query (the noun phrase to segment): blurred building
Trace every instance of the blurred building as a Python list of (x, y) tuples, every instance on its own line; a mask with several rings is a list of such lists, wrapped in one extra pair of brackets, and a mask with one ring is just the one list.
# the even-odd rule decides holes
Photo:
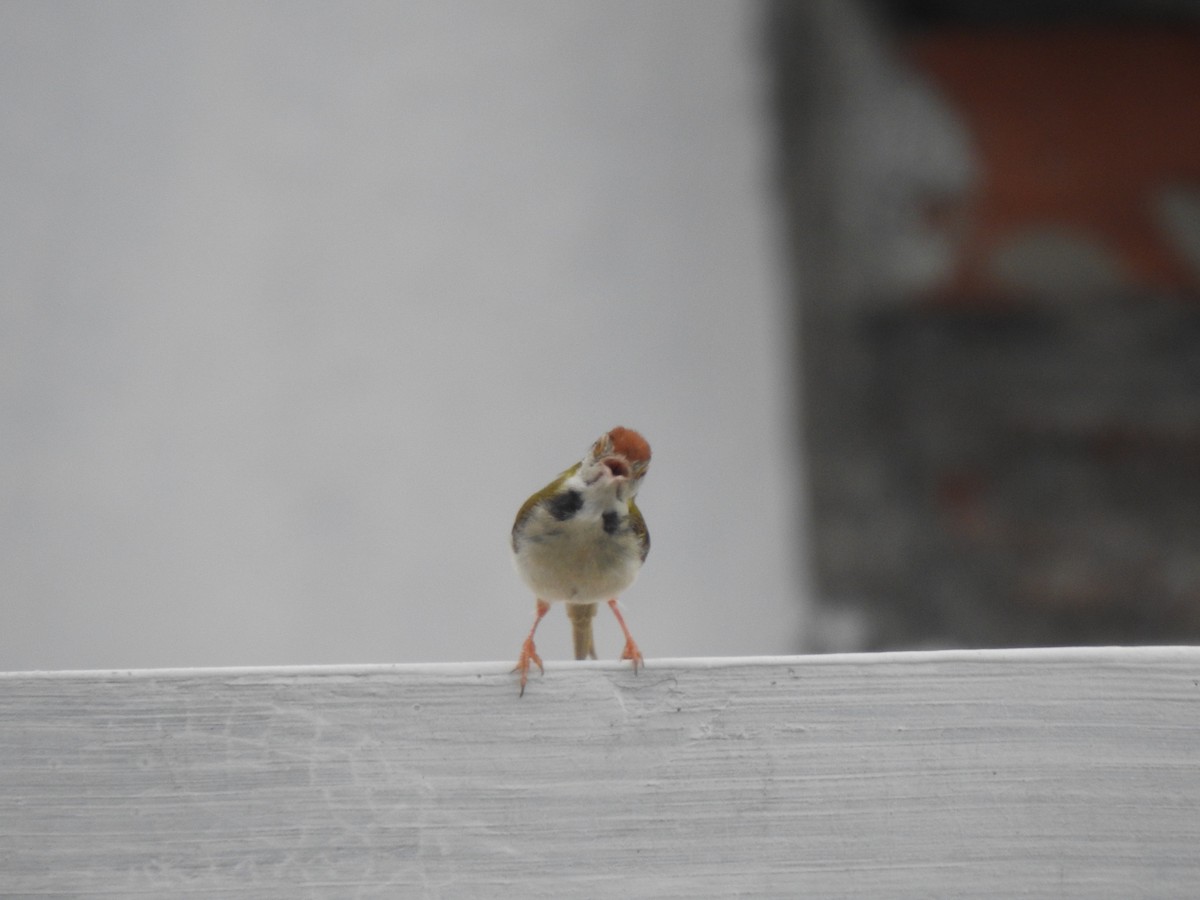
[(810, 487), (813, 576), (820, 607), (814, 649), (1176, 642), (1200, 639), (1200, 25), (1198, 3), (820, 2), (774, 4), (770, 24), (781, 145), (780, 168), (791, 237)]

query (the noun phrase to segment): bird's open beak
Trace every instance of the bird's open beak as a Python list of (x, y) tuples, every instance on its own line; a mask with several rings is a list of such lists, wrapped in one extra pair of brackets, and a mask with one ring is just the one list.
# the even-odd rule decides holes
[(588, 468), (585, 482), (590, 485), (602, 481), (606, 483), (622, 484), (632, 481), (632, 468), (628, 460), (619, 455), (610, 455), (594, 461)]
[(623, 457), (617, 456), (607, 456), (599, 462), (609, 473), (612, 478), (629, 478), (631, 475), (631, 468), (629, 464)]

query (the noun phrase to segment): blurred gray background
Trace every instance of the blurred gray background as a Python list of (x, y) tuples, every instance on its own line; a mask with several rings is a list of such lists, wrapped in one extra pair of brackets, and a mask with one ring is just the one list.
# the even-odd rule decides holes
[[(640, 498), (654, 539), (648, 565), (622, 601), (647, 658), (873, 649), (1200, 641), (1200, 94), (1200, 4), (1194, 0), (826, 0), (742, 2), (411, 2), (397, 3), (8, 2), (0, 6), (0, 590), (0, 669), (514, 659), (534, 607), (508, 560), (508, 532), (518, 505), (617, 423), (644, 431), (656, 456)], [(538, 634), (546, 658), (568, 657), (566, 618), (556, 611)], [(619, 652), (616, 624), (601, 615), (600, 654)]]
[(800, 320), (794, 360), (805, 391), (797, 433), (805, 446), (813, 606), (804, 635), (809, 650), (1196, 642), (1200, 639), (1200, 4), (1193, 0), (781, 0), (770, 5), (769, 38), (779, 127), (780, 191), (786, 199), (792, 292)]
[[(654, 541), (649, 563), (623, 602), (646, 657), (794, 652), (800, 645), (804, 563), (798, 538), (799, 459), (789, 432), (788, 338), (770, 182), (769, 110), (759, 6), (713, 2), (96, 3), (31, 1), (0, 4), (0, 498), (0, 669), (516, 659), (534, 604), (509, 563), (508, 534), (518, 505), (618, 423), (643, 430), (656, 455), (641, 498)], [(570, 657), (565, 617), (556, 612), (538, 642), (547, 659)], [(607, 613), (598, 626), (598, 649), (616, 658), (620, 635)]]

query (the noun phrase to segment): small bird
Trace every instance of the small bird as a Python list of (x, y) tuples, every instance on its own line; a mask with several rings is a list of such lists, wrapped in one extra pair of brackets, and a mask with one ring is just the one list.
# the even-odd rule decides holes
[(651, 460), (650, 446), (637, 431), (618, 426), (597, 439), (583, 458), (525, 501), (518, 512), (512, 529), (511, 544), (516, 569), (536, 596), (536, 616), (513, 672), (520, 672), (520, 693), (523, 697), (531, 662), (545, 673), (534, 643), (534, 633), (553, 602), (564, 602), (572, 625), (575, 659), (595, 658), (592, 625), (600, 601), (607, 600), (627, 641), (620, 659), (631, 660), (635, 673), (644, 660), (617, 606), (617, 596), (632, 584), (649, 551), (650, 541), (645, 522), (634, 499)]

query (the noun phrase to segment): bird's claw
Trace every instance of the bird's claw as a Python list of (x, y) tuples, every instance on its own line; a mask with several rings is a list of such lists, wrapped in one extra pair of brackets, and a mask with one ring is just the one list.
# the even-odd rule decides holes
[(527, 680), (530, 663), (536, 664), (540, 673), (544, 675), (544, 669), (542, 661), (536, 651), (532, 638), (526, 638), (516, 665), (512, 671), (520, 673), (520, 688), (519, 697), (523, 696)]
[(628, 638), (624, 649), (621, 656), (621, 660), (631, 660), (635, 676), (640, 666), (644, 667), (644, 660), (641, 652), (637, 645), (632, 638)]

